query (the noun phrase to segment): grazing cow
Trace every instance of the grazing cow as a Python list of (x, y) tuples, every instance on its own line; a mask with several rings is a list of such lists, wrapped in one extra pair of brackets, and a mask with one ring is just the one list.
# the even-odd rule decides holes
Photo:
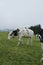
[[(34, 34), (34, 32), (32, 30), (25, 27), (26, 28), (21, 28), (10, 32), (8, 35), (8, 39), (10, 39), (15, 36), (18, 36), (19, 40), (18, 45), (21, 43), (22, 39), (22, 37), (25, 37), (23, 36), (30, 38), (32, 44), (32, 38)], [(28, 42), (27, 43), (28, 45)]]

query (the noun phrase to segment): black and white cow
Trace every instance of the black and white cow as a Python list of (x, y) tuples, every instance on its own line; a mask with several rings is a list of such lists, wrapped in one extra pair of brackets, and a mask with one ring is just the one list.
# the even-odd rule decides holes
[[(19, 39), (18, 46), (22, 40), (23, 41), (22, 37), (25, 37), (23, 36), (30, 38), (32, 44), (32, 38), (34, 34), (34, 33), (31, 29), (25, 28), (20, 28), (18, 29), (17, 29), (13, 31), (9, 32), (8, 37), (8, 39), (10, 39), (15, 36), (18, 36)], [(29, 39), (28, 40), (29, 42)], [(27, 43), (28, 45), (28, 42)]]
[(41, 45), (42, 53), (42, 57), (40, 61), (43, 61), (43, 29), (41, 29), (37, 35), (38, 35)]

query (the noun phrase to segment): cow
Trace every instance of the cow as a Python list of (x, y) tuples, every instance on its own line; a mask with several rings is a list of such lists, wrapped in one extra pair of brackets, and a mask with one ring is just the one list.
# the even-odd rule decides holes
[(37, 35), (40, 41), (42, 52), (42, 56), (40, 61), (43, 61), (43, 29), (39, 29), (41, 30), (37, 33)]
[(30, 43), (28, 42), (30, 38), (31, 43), (30, 41), (31, 45), (32, 43), (32, 37), (34, 36), (34, 32), (32, 30), (25, 27), (26, 28), (19, 28), (13, 31), (9, 32), (8, 37), (8, 39), (10, 39), (14, 37), (14, 36), (18, 36), (19, 42), (18, 40), (18, 45), (22, 42), (23, 42), (22, 36), (23, 37), (25, 37), (23, 36), (28, 37), (27, 45), (28, 44)]

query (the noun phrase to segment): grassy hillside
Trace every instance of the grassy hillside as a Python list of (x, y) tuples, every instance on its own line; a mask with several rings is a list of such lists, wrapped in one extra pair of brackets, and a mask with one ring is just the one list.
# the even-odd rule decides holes
[(14, 39), (8, 40), (7, 37), (8, 33), (4, 32), (0, 32), (0, 65), (43, 65), (43, 62), (40, 62), (41, 55), (41, 51), (40, 42), (37, 40), (33, 38), (33, 43), (32, 41), (33, 45), (32, 46), (30, 45), (26, 45), (27, 40), (26, 42), (27, 38), (24, 39), (23, 37), (24, 41), (23, 43), (25, 43), (23, 45), (21, 44), (18, 46), (17, 47), (18, 39), (16, 36)]

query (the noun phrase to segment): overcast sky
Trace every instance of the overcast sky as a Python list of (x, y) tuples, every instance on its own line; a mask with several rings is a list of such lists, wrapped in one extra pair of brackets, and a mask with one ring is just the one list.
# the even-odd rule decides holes
[(0, 29), (7, 28), (13, 28), (11, 29), (15, 28), (14, 29), (18, 27), (28, 27), (34, 25), (41, 24), (42, 28), (43, 26), (43, 0), (0, 0)]

